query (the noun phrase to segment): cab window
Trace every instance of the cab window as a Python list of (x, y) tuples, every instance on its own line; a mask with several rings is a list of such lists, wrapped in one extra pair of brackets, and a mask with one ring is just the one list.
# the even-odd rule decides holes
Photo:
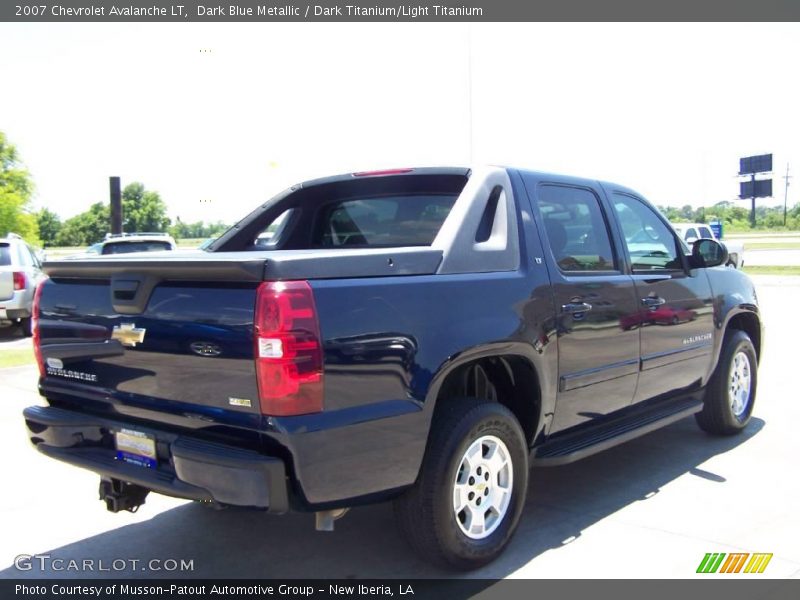
[(312, 243), (313, 247), (331, 248), (346, 247), (381, 247), (430, 246), (456, 200), (457, 194), (393, 195), (371, 198), (350, 199), (331, 203), (323, 207), (318, 216)]
[(634, 272), (644, 272), (678, 270), (683, 269), (677, 238), (654, 210), (637, 198), (625, 194), (613, 193), (613, 201)]

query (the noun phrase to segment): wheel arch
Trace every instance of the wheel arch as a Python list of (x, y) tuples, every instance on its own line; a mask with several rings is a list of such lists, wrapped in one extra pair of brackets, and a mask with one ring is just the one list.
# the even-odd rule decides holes
[(763, 333), (762, 326), (759, 316), (754, 311), (744, 310), (731, 315), (728, 319), (725, 325), (724, 332), (726, 334), (732, 330), (740, 330), (745, 332), (752, 341), (759, 363), (761, 359)]
[[(547, 398), (546, 382), (535, 358), (530, 355), (530, 348), (522, 344), (505, 344), (467, 350), (444, 365), (433, 378), (426, 399), (426, 404), (431, 412), (431, 419), (436, 417), (437, 408), (446, 402), (457, 402), (459, 398), (474, 397), (494, 400), (507, 407), (517, 419), (524, 433), (529, 448), (544, 433)], [(480, 379), (485, 376), (495, 389), (494, 395), (485, 386), (481, 386)], [(469, 382), (471, 376), (477, 377), (475, 381)]]

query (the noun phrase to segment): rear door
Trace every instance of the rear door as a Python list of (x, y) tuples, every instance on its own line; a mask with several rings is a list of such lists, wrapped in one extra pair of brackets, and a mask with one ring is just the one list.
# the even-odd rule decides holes
[(608, 193), (616, 215), (623, 246), (629, 262), (636, 289), (641, 337), (641, 371), (634, 401), (639, 402), (664, 394), (697, 388), (710, 367), (714, 326), (711, 288), (704, 269), (689, 269), (681, 244), (663, 217), (648, 204), (634, 194), (611, 189)]
[(546, 241), (545, 259), (551, 279), (557, 317), (556, 324), (559, 357), (557, 406), (551, 433), (582, 424), (628, 406), (634, 395), (639, 366), (638, 300), (631, 276), (623, 272), (621, 262), (613, 247), (608, 218), (602, 203), (600, 191), (584, 183), (550, 180), (537, 182), (528, 174), (526, 184), (535, 201), (535, 213), (541, 237)]

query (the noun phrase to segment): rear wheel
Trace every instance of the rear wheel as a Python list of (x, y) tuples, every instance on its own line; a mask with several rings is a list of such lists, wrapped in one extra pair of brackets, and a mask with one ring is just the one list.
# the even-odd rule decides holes
[(395, 501), (395, 511), (399, 525), (414, 550), (427, 559), (447, 567), (465, 570), (476, 568), (491, 561), (500, 554), (514, 533), (524, 504), (528, 478), (527, 448), (524, 435), (515, 417), (506, 407), (492, 401), (467, 399), (451, 402), (436, 416), (424, 462), (416, 486)]
[(757, 357), (751, 340), (744, 331), (732, 330), (726, 335), (718, 364), (706, 390), (703, 410), (695, 415), (698, 425), (706, 432), (718, 435), (731, 435), (739, 432), (749, 423), (754, 405), (757, 383)]

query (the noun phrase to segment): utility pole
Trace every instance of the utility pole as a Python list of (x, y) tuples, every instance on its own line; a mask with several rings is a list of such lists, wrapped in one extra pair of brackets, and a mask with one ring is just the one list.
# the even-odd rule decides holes
[(783, 224), (785, 228), (787, 221), (787, 204), (788, 194), (789, 180), (791, 177), (789, 174), (789, 163), (787, 163), (786, 174), (783, 178), (785, 179), (785, 194), (784, 205)]
[(122, 233), (122, 223), (123, 217), (122, 212), (120, 184), (120, 177), (116, 176), (109, 177), (110, 191), (110, 217), (111, 215), (110, 232), (114, 234)]

